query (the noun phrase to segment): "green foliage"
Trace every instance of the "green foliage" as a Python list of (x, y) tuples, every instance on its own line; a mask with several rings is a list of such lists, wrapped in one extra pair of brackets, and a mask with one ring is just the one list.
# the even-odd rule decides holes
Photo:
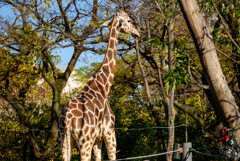
[(152, 38), (151, 37), (149, 44), (151, 46), (153, 46), (159, 48), (161, 50), (162, 50), (166, 49), (167, 45), (164, 41), (163, 43), (160, 38), (156, 37)]
[(176, 83), (176, 86), (187, 85), (190, 83), (190, 78), (189, 74), (187, 70), (188, 62), (188, 55), (182, 51), (184, 49), (181, 49), (180, 52), (182, 52), (181, 54), (179, 53), (175, 56), (177, 64), (176, 63), (174, 70), (173, 68), (173, 72), (169, 67), (169, 71), (168, 75), (166, 75), (165, 80), (166, 84), (167, 82), (171, 85), (171, 89), (174, 83)]

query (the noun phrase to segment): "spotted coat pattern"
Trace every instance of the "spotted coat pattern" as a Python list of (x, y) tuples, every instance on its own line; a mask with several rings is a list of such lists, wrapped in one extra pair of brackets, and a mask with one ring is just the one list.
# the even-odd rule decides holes
[(102, 140), (104, 140), (106, 147), (108, 155), (109, 160), (116, 160), (116, 150), (115, 121), (115, 116), (110, 106), (107, 98), (114, 78), (114, 73), (116, 62), (116, 58), (118, 38), (118, 33), (120, 32), (129, 33), (134, 36), (139, 36), (139, 34), (132, 23), (130, 18), (125, 12), (121, 10), (115, 14), (111, 23), (109, 39), (108, 44), (108, 48), (103, 62), (101, 66), (95, 73), (90, 76), (80, 94), (71, 99), (63, 109), (62, 113), (59, 120), (59, 137), (61, 142), (62, 156), (63, 161), (70, 161), (73, 144), (74, 139), (79, 147), (81, 157), (81, 161), (90, 161), (92, 149), (93, 149), (95, 160), (101, 161), (101, 154)]

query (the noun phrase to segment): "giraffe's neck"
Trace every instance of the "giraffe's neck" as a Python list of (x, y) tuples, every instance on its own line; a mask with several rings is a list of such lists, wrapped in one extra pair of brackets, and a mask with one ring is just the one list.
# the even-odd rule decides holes
[(112, 24), (110, 30), (108, 44), (107, 51), (105, 57), (101, 66), (95, 73), (90, 76), (85, 86), (82, 90), (83, 93), (87, 92), (91, 92), (91, 90), (100, 92), (102, 96), (102, 98), (106, 98), (108, 95), (113, 82), (116, 63), (117, 44), (118, 42), (118, 34), (119, 32), (117, 28), (119, 22), (118, 21), (116, 17), (115, 17), (112, 22)]
[[(108, 44), (107, 51), (105, 55), (105, 57), (102, 64), (100, 70), (104, 65), (108, 65), (110, 69), (111, 68), (115, 69), (116, 61), (117, 46), (118, 42), (118, 34), (119, 32), (117, 28), (118, 24), (118, 22), (116, 18), (114, 18), (112, 24), (110, 28)], [(110, 66), (110, 65), (113, 61), (114, 66)], [(114, 69), (112, 73), (113, 75), (114, 73)]]
[(102, 72), (106, 77), (108, 79), (102, 79), (104, 86), (105, 84), (106, 94), (108, 95), (113, 82), (114, 76), (114, 74), (116, 63), (117, 46), (118, 42), (118, 34), (119, 32), (117, 28), (119, 22), (118, 22), (117, 18), (114, 18), (112, 22), (112, 24), (110, 28), (109, 38), (108, 43), (107, 51), (105, 57), (101, 66), (99, 70), (100, 74)]

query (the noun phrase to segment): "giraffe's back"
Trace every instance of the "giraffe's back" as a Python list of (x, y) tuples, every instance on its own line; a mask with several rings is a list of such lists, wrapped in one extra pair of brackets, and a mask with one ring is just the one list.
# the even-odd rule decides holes
[(62, 114), (60, 120), (60, 130), (66, 129), (70, 131), (73, 135), (75, 139), (79, 140), (80, 139), (84, 141), (85, 140), (89, 140), (89, 138), (96, 137), (101, 137), (101, 126), (103, 121), (104, 111), (104, 101), (99, 101), (98, 99), (87, 92), (83, 93), (82, 93), (71, 100), (68, 103), (63, 109)]

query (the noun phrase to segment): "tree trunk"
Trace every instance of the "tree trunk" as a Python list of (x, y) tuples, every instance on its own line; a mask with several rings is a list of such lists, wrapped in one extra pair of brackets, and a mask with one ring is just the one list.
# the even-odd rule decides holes
[[(217, 106), (216, 107), (220, 114), (220, 118), (224, 125), (230, 128), (238, 127), (240, 122), (239, 117), (238, 107), (236, 104), (233, 96), (229, 88), (224, 75), (223, 74), (217, 55), (215, 46), (212, 40), (210, 33), (208, 29), (204, 18), (200, 10), (196, 0), (180, 0), (180, 6), (186, 22), (193, 38), (198, 54), (200, 58), (203, 69), (204, 75), (210, 87), (210, 91), (212, 98), (216, 100)], [(235, 133), (238, 140), (240, 140), (240, 131), (236, 129)]]
[(28, 135), (27, 134), (29, 144), (31, 149), (30, 149), (34, 156), (34, 159), (39, 159), (41, 154), (40, 155), (40, 151), (33, 132), (32, 130), (29, 130)]
[(51, 120), (51, 129), (50, 138), (53, 139), (57, 139), (58, 135), (58, 119), (60, 115), (60, 104), (61, 92), (58, 91), (58, 89), (53, 89), (53, 101), (52, 105)]
[[(170, 95), (168, 111), (168, 139), (167, 151), (173, 151), (174, 145), (175, 132), (174, 132), (175, 130), (174, 125), (175, 119), (174, 106), (173, 101), (174, 103), (174, 91), (175, 85), (173, 85), (172, 89), (170, 91)], [(170, 153), (166, 155), (166, 160), (168, 161), (172, 161), (172, 159), (173, 153)]]
[[(174, 105), (174, 93), (175, 83), (174, 81), (172, 87), (170, 90), (169, 95), (168, 112), (167, 116), (168, 122), (168, 127), (171, 127), (169, 128), (168, 129), (168, 142), (167, 151), (173, 151), (174, 145), (174, 137), (175, 139), (174, 130), (175, 132), (174, 125), (175, 120)], [(174, 69), (174, 59), (173, 42), (173, 36), (174, 38), (173, 31), (174, 26), (173, 21), (173, 17), (170, 21), (168, 27), (167, 25), (168, 41), (168, 51), (169, 67), (171, 70), (172, 72)], [(170, 153), (166, 155), (166, 161), (172, 161), (172, 159), (173, 153)]]
[(56, 142), (58, 138), (58, 119), (60, 115), (60, 103), (61, 93), (57, 88), (58, 86), (52, 88), (53, 92), (53, 97), (52, 106), (51, 117), (50, 134), (48, 139), (47, 146), (46, 150), (43, 155), (43, 159), (49, 158), (48, 157), (52, 151), (53, 151), (56, 144), (53, 143)]

